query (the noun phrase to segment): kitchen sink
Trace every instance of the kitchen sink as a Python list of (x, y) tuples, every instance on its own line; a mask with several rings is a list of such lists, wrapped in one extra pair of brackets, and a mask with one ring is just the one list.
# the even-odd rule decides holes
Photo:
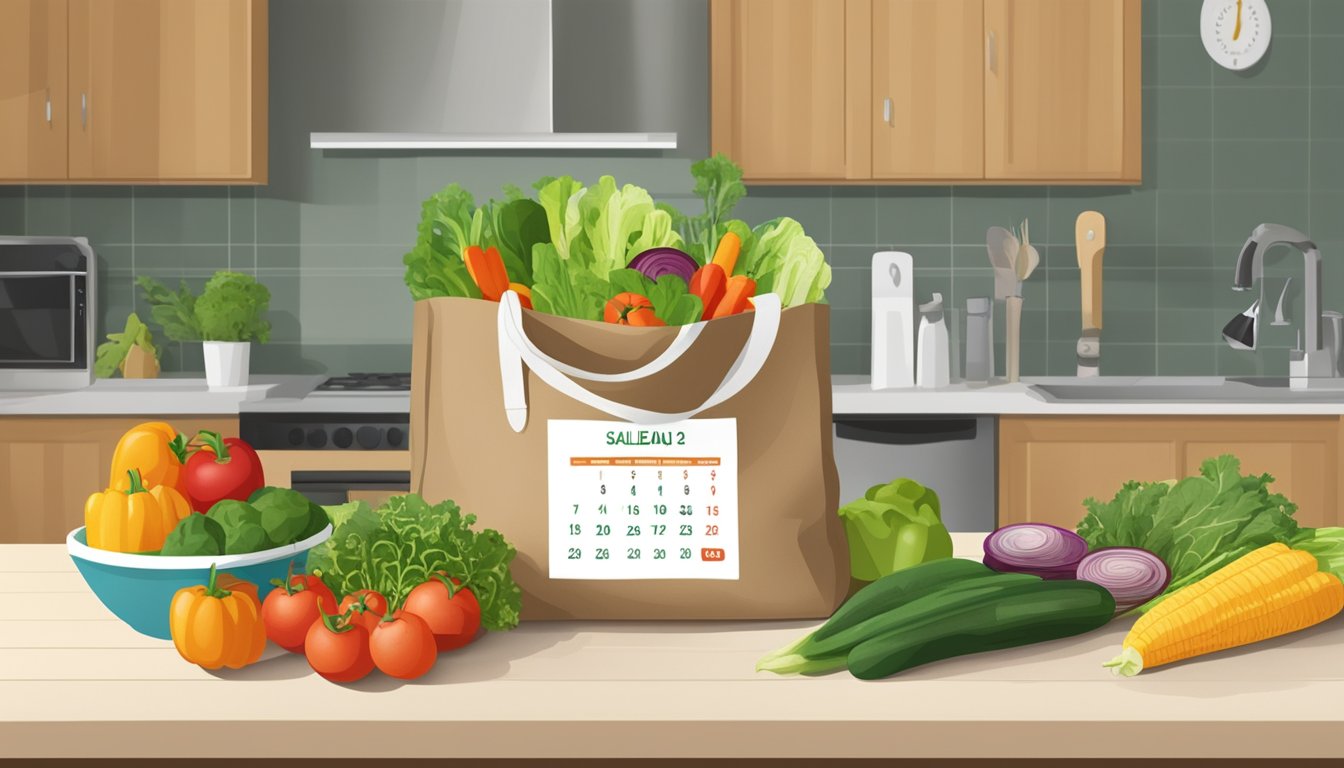
[(1290, 389), (1288, 377), (1253, 377), (1233, 378), (1211, 377), (1099, 377), (1092, 379), (1064, 378), (1035, 380), (1028, 388), (1043, 399), (1053, 402), (1297, 402), (1344, 402), (1344, 379), (1313, 382), (1308, 389)]

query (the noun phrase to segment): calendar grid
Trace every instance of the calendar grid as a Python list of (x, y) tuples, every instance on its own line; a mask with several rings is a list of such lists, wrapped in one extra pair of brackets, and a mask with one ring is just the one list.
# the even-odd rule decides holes
[(736, 419), (701, 419), (635, 430), (624, 422), (556, 420), (548, 421), (549, 574), (552, 579), (634, 580), (639, 579), (739, 579)]

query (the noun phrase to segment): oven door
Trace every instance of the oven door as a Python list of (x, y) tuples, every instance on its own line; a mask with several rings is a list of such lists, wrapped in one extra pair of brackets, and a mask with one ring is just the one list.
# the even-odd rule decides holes
[(258, 451), (267, 484), (299, 490), (313, 501), (322, 505), (342, 504), (348, 501), (363, 500), (376, 507), (391, 496), (408, 493), (410, 480), (410, 451), (382, 451), (265, 450)]

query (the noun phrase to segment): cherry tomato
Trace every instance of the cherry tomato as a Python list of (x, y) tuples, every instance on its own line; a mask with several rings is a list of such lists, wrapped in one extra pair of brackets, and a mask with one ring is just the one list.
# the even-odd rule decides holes
[(320, 618), (319, 609), (333, 614), (336, 609), (335, 596), (317, 576), (293, 573), (293, 565), (291, 561), (287, 581), (276, 579), (271, 582), (277, 587), (271, 591), (262, 605), (261, 614), (267, 637), (273, 642), (292, 653), (303, 653), (306, 636), (312, 624)]
[(255, 450), (240, 438), (223, 438), (216, 432), (202, 431), (197, 436), (204, 444), (204, 448), (191, 454), (183, 468), (180, 483), (194, 511), (205, 513), (219, 500), (228, 499), (246, 501), (253, 492), (265, 485), (262, 465)]
[(375, 665), (387, 675), (401, 679), (413, 679), (422, 676), (432, 668), (437, 657), (437, 650), (432, 632), (426, 622), (416, 614), (400, 610), (381, 620), (369, 638), (369, 649)]
[(476, 636), (480, 626), (480, 608), (479, 603), (470, 589), (456, 587), (460, 582), (457, 578), (450, 579), (455, 587), (451, 591), (445, 582), (436, 577), (414, 588), (409, 594), (405, 602), (405, 610), (422, 618), (429, 626), (434, 635), (437, 648), (440, 652), (462, 647), (470, 643)]
[(312, 624), (306, 635), (304, 648), (307, 661), (316, 672), (327, 680), (343, 683), (356, 681), (368, 675), (375, 666), (370, 651), (369, 632), (359, 624), (341, 622), (339, 617), (324, 613)]
[(360, 602), (360, 598), (363, 597), (364, 610), (356, 609), (348, 615), (350, 621), (364, 626), (367, 631), (372, 632), (387, 611), (387, 602), (383, 595), (374, 590), (360, 589), (346, 596), (340, 603), (339, 612), (344, 615)]

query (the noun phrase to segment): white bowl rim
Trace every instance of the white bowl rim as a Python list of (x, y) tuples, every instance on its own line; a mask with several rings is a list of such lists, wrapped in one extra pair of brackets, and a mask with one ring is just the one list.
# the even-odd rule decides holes
[(76, 536), (85, 526), (72, 530), (67, 536), (66, 543), (69, 554), (74, 558), (111, 566), (144, 570), (209, 570), (212, 565), (221, 570), (251, 566), (284, 558), (310, 549), (326, 541), (333, 534), (333, 526), (329, 523), (323, 530), (304, 540), (292, 544), (251, 553), (214, 556), (171, 556), (143, 555), (98, 549), (77, 541)]

